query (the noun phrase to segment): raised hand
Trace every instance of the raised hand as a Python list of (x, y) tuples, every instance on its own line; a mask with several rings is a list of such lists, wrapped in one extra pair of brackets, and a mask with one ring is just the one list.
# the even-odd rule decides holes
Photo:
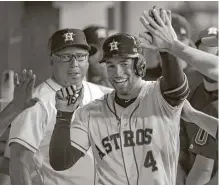
[(140, 37), (145, 39), (145, 41), (141, 43), (140, 44), (139, 46), (143, 48), (155, 50), (163, 52), (168, 52), (171, 48), (172, 45), (174, 41), (178, 40), (175, 32), (171, 24), (171, 13), (168, 9), (168, 11), (162, 9), (161, 8), (159, 12), (156, 8), (152, 8), (154, 9), (149, 11), (144, 11), (142, 16), (140, 18), (141, 23), (142, 23), (146, 30), (145, 32), (139, 34)]
[(27, 71), (25, 68), (19, 76), (17, 73), (15, 73), (14, 78), (14, 83), (15, 87), (14, 92), (14, 98), (11, 103), (18, 108), (18, 107), (22, 110), (23, 110), (32, 106), (36, 104), (35, 103), (39, 100), (37, 98), (33, 98), (33, 94), (35, 83), (36, 78), (35, 74), (33, 74), (32, 70)]
[(77, 90), (76, 87), (76, 86), (72, 85), (74, 86), (70, 86), (63, 88), (56, 92), (56, 109), (63, 112), (73, 112), (80, 106), (81, 106), (84, 93), (84, 89), (82, 86), (82, 88)]

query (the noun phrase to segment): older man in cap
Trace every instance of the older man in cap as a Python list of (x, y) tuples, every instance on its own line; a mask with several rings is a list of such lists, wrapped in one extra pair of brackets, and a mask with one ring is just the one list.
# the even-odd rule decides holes
[(109, 34), (108, 29), (105, 27), (97, 25), (91, 25), (84, 29), (84, 31), (87, 41), (91, 48), (89, 58), (89, 66), (88, 70), (87, 79), (88, 81), (93, 83), (103, 85), (108, 87), (112, 87), (108, 79), (107, 71), (106, 69), (106, 65), (104, 64), (99, 63), (103, 55), (102, 47), (103, 43), (108, 36)]
[[(97, 98), (104, 96), (104, 89), (94, 84), (84, 81), (88, 67), (88, 59), (90, 48), (87, 42), (83, 31), (76, 29), (63, 29), (54, 33), (49, 40), (49, 54), (52, 71), (52, 76), (37, 87), (34, 94), (39, 100), (36, 105), (24, 111), (13, 120), (9, 140), (11, 162), (10, 169), (10, 173), (12, 184), (21, 185), (81, 185), (91, 185), (94, 179), (93, 158), (92, 160), (91, 150), (89, 150), (84, 157), (79, 160), (75, 166), (65, 171), (61, 172), (53, 170), (50, 165), (49, 156), (49, 145), (53, 129), (55, 125), (57, 112), (55, 106), (55, 96), (57, 91), (64, 87), (72, 85), (74, 86), (74, 91), (82, 96), (81, 106), (86, 104)], [(68, 99), (68, 104), (73, 103), (73, 97), (69, 94), (71, 98)], [(71, 89), (62, 93), (71, 93)]]

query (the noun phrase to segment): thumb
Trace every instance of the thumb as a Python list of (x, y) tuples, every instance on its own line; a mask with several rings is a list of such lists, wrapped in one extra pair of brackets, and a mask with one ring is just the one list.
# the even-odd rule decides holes
[(81, 91), (80, 91), (78, 99), (79, 105), (81, 105), (84, 97), (84, 87), (82, 87)]
[(37, 98), (33, 98), (31, 99), (29, 104), (28, 107), (32, 107), (33, 106), (38, 102), (40, 101), (39, 98), (35, 97)]
[(58, 90), (56, 93), (55, 98), (61, 100), (64, 98), (62, 93), (61, 90)]

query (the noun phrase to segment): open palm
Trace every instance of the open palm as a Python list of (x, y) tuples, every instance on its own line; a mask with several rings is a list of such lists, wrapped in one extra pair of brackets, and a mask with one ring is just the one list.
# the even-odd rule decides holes
[(30, 107), (34, 105), (38, 100), (37, 98), (33, 98), (33, 94), (35, 82), (36, 77), (31, 70), (28, 71), (24, 69), (22, 73), (19, 75), (16, 73), (14, 77), (14, 82), (15, 86), (14, 93), (14, 98), (12, 101), (12, 103), (19, 107), (22, 110)]

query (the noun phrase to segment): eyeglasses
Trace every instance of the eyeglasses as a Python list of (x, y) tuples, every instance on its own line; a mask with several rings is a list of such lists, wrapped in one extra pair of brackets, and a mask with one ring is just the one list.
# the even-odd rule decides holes
[(59, 58), (61, 62), (70, 62), (73, 58), (74, 57), (78, 62), (82, 62), (83, 61), (87, 58), (88, 54), (89, 53), (75, 53), (77, 54), (72, 55), (74, 54), (65, 54), (61, 55), (57, 54), (52, 54), (52, 55), (57, 57)]

